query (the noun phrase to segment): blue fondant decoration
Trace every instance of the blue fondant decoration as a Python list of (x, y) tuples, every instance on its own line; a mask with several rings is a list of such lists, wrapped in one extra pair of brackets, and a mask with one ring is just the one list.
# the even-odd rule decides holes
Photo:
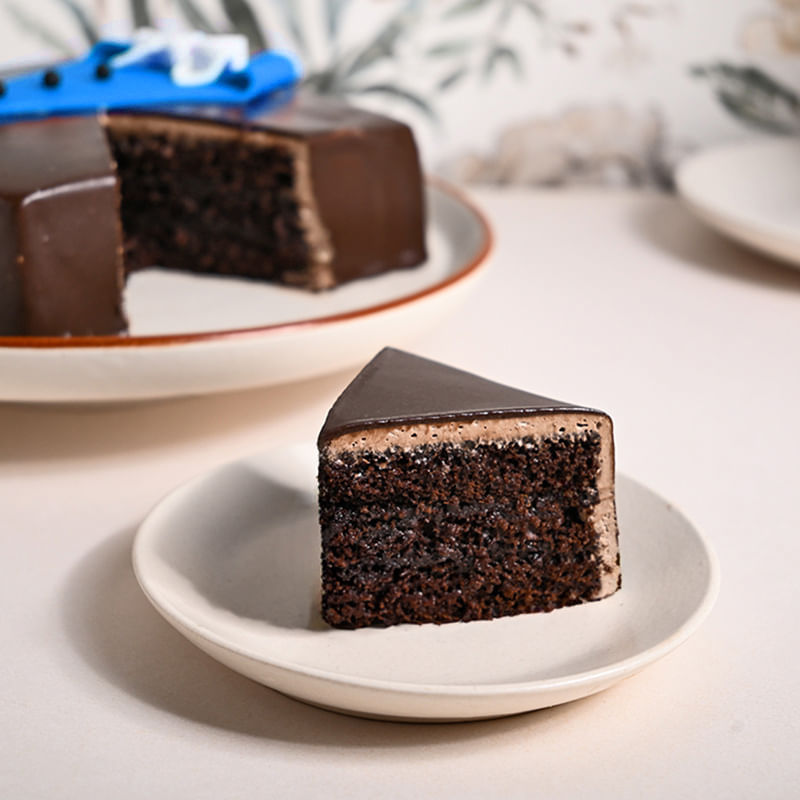
[[(59, 64), (51, 68), (57, 72), (60, 80), (53, 86), (45, 85), (44, 69), (5, 79), (5, 92), (0, 98), (0, 123), (53, 116), (88, 114), (103, 110), (207, 106), (240, 107), (246, 110), (251, 106), (262, 108), (272, 95), (293, 86), (300, 77), (299, 67), (293, 57), (278, 51), (266, 51), (252, 56), (244, 69), (235, 72), (227, 65), (213, 82), (202, 85), (178, 85), (172, 80), (169, 59), (156, 56), (117, 68), (113, 67), (113, 59), (132, 48), (129, 42), (102, 41), (95, 45), (84, 58)], [(111, 71), (106, 77), (97, 76), (99, 65), (107, 65)]]

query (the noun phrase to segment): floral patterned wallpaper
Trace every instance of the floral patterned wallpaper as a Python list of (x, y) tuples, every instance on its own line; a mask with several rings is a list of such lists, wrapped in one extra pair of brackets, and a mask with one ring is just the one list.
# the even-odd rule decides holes
[(670, 188), (673, 165), (685, 152), (711, 142), (733, 138), (754, 129), (783, 134), (800, 134), (800, 0), (479, 0), (0, 0), (0, 59), (42, 61), (80, 52), (98, 36), (124, 33), (134, 26), (152, 25), (246, 32), (254, 49), (267, 45), (290, 47), (305, 63), (307, 89), (339, 96), (402, 117), (415, 126), (428, 167), (465, 182), (562, 187), (586, 185)]

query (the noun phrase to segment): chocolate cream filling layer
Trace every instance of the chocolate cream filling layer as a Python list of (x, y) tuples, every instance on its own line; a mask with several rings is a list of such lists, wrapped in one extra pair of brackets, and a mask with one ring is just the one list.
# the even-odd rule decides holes
[(601, 585), (593, 599), (600, 599), (614, 593), (619, 586), (620, 571), (616, 515), (614, 499), (614, 464), (612, 422), (606, 415), (582, 412), (553, 412), (524, 416), (496, 417), (484, 416), (471, 419), (381, 426), (340, 434), (326, 443), (322, 455), (334, 461), (343, 452), (382, 452), (395, 449), (411, 450), (424, 445), (447, 444), (472, 447), (478, 444), (501, 446), (509, 441), (523, 444), (526, 438), (540, 440), (579, 436), (591, 430), (600, 434), (599, 467), (596, 480), (598, 501), (593, 507), (589, 520), (598, 537), (597, 553)]

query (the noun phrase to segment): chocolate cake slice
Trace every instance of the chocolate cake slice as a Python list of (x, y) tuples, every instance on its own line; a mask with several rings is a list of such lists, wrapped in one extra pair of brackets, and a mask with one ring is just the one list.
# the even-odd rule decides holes
[(343, 628), (410, 623), (465, 621), (544, 611), (608, 597), (621, 586), (614, 492), (613, 424), (606, 413), (533, 395), (390, 347), (380, 352), (349, 385), (331, 409), (319, 436), (319, 514), (322, 542), (322, 616), (330, 625)]

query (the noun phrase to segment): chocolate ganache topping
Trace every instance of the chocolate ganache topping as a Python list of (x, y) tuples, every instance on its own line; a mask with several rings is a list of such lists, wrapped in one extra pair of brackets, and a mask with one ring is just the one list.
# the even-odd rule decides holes
[(547, 412), (602, 413), (584, 407), (558, 401), (494, 382), (462, 370), (392, 348), (385, 348), (372, 359), (348, 386), (332, 407), (319, 434), (320, 447), (343, 433), (382, 426), (424, 422), (443, 422), (486, 417), (513, 417)]

